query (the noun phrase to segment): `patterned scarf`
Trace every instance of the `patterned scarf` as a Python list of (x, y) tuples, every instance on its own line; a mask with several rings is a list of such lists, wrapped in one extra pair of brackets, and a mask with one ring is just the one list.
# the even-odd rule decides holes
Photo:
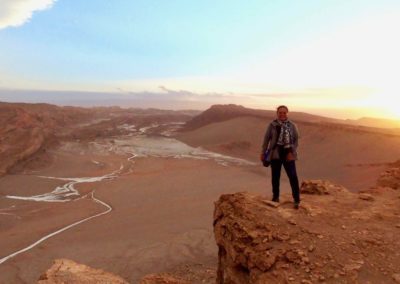
[(288, 121), (283, 121), (277, 120), (281, 128), (280, 134), (277, 143), (279, 145), (283, 145), (285, 149), (286, 148), (290, 148), (292, 146), (293, 142), (293, 137), (290, 126)]

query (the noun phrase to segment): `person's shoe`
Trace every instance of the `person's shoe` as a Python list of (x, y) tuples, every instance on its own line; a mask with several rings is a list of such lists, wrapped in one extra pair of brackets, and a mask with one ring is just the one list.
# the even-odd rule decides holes
[(301, 202), (294, 202), (294, 209), (299, 209), (300, 203)]
[(274, 197), (273, 196), (272, 201), (275, 202), (279, 203), (279, 197)]

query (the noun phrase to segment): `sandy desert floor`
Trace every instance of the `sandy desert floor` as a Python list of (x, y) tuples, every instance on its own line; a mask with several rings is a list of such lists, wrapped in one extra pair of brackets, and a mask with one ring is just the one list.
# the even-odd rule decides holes
[[(125, 136), (97, 140), (89, 143), (67, 142), (51, 152), (52, 161), (48, 166), (21, 174), (8, 175), (0, 179), (0, 283), (32, 283), (58, 258), (67, 258), (120, 275), (132, 283), (136, 283), (141, 277), (149, 273), (186, 269), (208, 271), (210, 284), (214, 281), (217, 258), (217, 249), (214, 239), (212, 221), (214, 203), (222, 193), (246, 191), (270, 196), (269, 170), (259, 164), (190, 147), (172, 138), (159, 136), (147, 137), (145, 128)], [(287, 177), (282, 178), (282, 192), (289, 190)]]
[[(336, 124), (329, 127), (321, 123), (308, 123), (300, 121), (298, 124), (300, 131), (299, 150), (299, 159), (296, 163), (300, 179), (325, 179), (344, 186), (354, 192), (367, 189), (375, 184), (381, 172), (392, 162), (396, 161), (400, 155), (400, 135), (386, 135), (372, 129), (363, 132), (358, 129), (349, 129), (342, 125)], [(261, 145), (269, 119), (255, 117), (239, 117), (220, 122), (210, 123), (202, 127), (179, 133), (177, 138), (194, 147), (201, 146), (209, 150), (246, 159), (254, 162), (258, 161)]]

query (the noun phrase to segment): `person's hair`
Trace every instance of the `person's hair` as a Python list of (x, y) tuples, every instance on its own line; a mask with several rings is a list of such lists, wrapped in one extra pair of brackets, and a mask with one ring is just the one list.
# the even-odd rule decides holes
[(289, 110), (287, 106), (285, 105), (281, 105), (277, 107), (276, 111), (278, 112), (280, 108), (284, 108), (288, 111), (286, 112), (289, 112)]

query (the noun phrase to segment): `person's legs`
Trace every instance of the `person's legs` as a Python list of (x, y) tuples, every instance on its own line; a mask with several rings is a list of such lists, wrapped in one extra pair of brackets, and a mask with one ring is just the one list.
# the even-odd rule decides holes
[(272, 184), (273, 196), (273, 200), (277, 201), (279, 200), (279, 196), (280, 188), (279, 190), (280, 184), (280, 178), (282, 163), (280, 160), (271, 160), (271, 176)]
[(295, 203), (299, 203), (300, 201), (300, 194), (299, 183), (297, 174), (296, 170), (295, 161), (293, 160), (291, 161), (285, 161), (283, 164), (286, 172), (289, 179), (292, 191), (292, 195)]

